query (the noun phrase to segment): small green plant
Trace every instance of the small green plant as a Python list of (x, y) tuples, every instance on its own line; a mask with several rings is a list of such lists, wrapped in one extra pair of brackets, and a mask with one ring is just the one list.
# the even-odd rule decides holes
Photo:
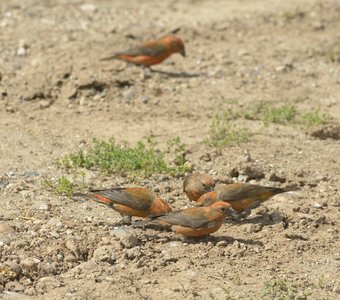
[(56, 180), (55, 181), (51, 179), (46, 178), (42, 180), (42, 185), (50, 190), (57, 195), (64, 196), (71, 196), (75, 191), (80, 189), (84, 187), (85, 186), (84, 182), (84, 178), (85, 174), (83, 172), (82, 175), (82, 182), (80, 183), (76, 181), (79, 181), (78, 174), (77, 176), (74, 172), (72, 180), (69, 179), (65, 176), (64, 175), (60, 177)]
[(261, 101), (253, 106), (249, 111), (243, 111), (243, 115), (246, 119), (255, 120), (262, 120), (265, 124), (272, 123), (278, 123), (285, 124), (290, 122), (294, 122), (297, 112), (293, 105), (284, 105), (279, 107), (275, 107), (271, 104), (267, 102)]
[(291, 282), (276, 278), (270, 281), (266, 282), (263, 288), (260, 293), (260, 299), (273, 299), (282, 300), (297, 299), (301, 297), (306, 298), (311, 295), (312, 295), (312, 291), (308, 288), (295, 286)]
[(271, 122), (276, 123), (287, 124), (285, 123), (293, 122), (295, 117), (297, 113), (295, 108), (291, 105), (284, 105), (280, 107), (268, 107), (268, 108), (265, 112), (263, 121), (266, 123)]
[(327, 58), (332, 62), (340, 62), (340, 42), (338, 42), (327, 50), (326, 53)]
[(328, 115), (320, 112), (320, 110), (315, 110), (317, 111), (312, 111), (304, 114), (303, 116), (302, 114), (302, 124), (306, 126), (306, 127), (310, 127), (315, 126), (320, 124), (324, 124), (327, 120), (328, 119)]
[(282, 14), (282, 16), (285, 21), (290, 23), (292, 21), (296, 19), (300, 19), (304, 18), (305, 14), (303, 11), (297, 9), (292, 11), (287, 11)]
[(167, 142), (168, 150), (169, 153), (174, 153), (176, 157), (175, 158), (175, 162), (176, 166), (185, 166), (186, 161), (185, 154), (186, 156), (186, 151), (185, 144), (181, 141), (180, 137), (175, 137), (177, 138), (172, 139)]
[(282, 300), (291, 299), (297, 292), (296, 288), (289, 282), (285, 281), (281, 279), (275, 279), (266, 283), (262, 291), (261, 297), (265, 297), (268, 296), (268, 299), (273, 299)]
[(241, 127), (237, 128), (231, 128), (230, 121), (230, 116), (229, 112), (226, 114), (220, 115), (216, 115), (213, 119), (211, 125), (210, 124), (209, 138), (205, 140), (205, 143), (211, 146), (218, 147), (232, 146), (240, 144), (247, 141), (251, 135), (251, 134), (248, 128)]
[(108, 141), (103, 141), (94, 139), (92, 145), (87, 151), (81, 150), (76, 153), (68, 155), (58, 162), (59, 164), (67, 168), (82, 168), (99, 170), (104, 173), (112, 173), (132, 178), (137, 177), (148, 177), (155, 173), (166, 173), (170, 174), (186, 172), (185, 158), (183, 154), (178, 153), (178, 159), (175, 166), (170, 165), (166, 162), (164, 154), (160, 151), (156, 149), (156, 145), (153, 139), (149, 137), (145, 139), (145, 142), (139, 141), (136, 146), (132, 147), (126, 142), (117, 143), (113, 137)]

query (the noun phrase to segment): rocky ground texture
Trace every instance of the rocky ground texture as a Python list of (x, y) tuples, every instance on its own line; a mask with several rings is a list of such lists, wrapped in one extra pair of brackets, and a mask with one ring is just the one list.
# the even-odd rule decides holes
[[(243, 1), (202, 0), (174, 1), (74, 1), (2, 0), (0, 6), (0, 223), (0, 297), (7, 299), (333, 299), (340, 298), (339, 264), (340, 150), (340, 3), (334, 0), (271, 1), (267, 0)], [(151, 134), (162, 150), (169, 139), (180, 137), (186, 148), (186, 159), (195, 171), (205, 172), (222, 182), (243, 181), (273, 186), (298, 185), (301, 190), (276, 196), (254, 211), (247, 219), (239, 221), (227, 219), (221, 230), (209, 237), (199, 240), (184, 239), (170, 233), (119, 225), (119, 214), (98, 204), (56, 195), (42, 184), (45, 178), (57, 178), (65, 173), (55, 161), (90, 144), (92, 138), (126, 140), (133, 145), (142, 138)], [(249, 110), (262, 99), (276, 105), (292, 104), (299, 112), (320, 111), (328, 116), (326, 122), (310, 127), (287, 123), (282, 124), (234, 117), (232, 125), (249, 127), (252, 134), (248, 141), (229, 147), (216, 148), (203, 143), (209, 136), (211, 123), (215, 114), (230, 110)], [(161, 36), (179, 26), (187, 51), (187, 58), (175, 54), (152, 72), (117, 61), (103, 62), (98, 59), (113, 50), (124, 49), (147, 39)], [(162, 174), (135, 181), (113, 174), (102, 174), (96, 170), (86, 171), (85, 184), (98, 187), (139, 185), (149, 187), (177, 209), (190, 205), (182, 191), (183, 174), (173, 176)]]

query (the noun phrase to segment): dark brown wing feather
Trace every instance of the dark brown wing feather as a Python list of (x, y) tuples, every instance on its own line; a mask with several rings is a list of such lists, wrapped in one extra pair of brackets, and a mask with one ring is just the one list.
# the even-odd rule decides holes
[(157, 218), (157, 220), (165, 221), (174, 225), (175, 225), (192, 228), (193, 229), (197, 229), (208, 226), (210, 222), (203, 214), (204, 209), (202, 208), (188, 208), (190, 209), (181, 210), (170, 213)]
[(113, 202), (119, 204), (128, 206), (135, 209), (144, 210), (150, 207), (155, 196), (153, 193), (145, 189), (139, 188), (113, 188), (115, 189), (99, 190), (93, 190), (89, 192), (99, 195), (109, 199)]
[(152, 57), (160, 55), (162, 53), (167, 50), (163, 45), (156, 43), (150, 42), (150, 43), (140, 46), (132, 48), (129, 49), (118, 54), (130, 55), (128, 56), (152, 56)]
[(250, 184), (229, 184), (225, 188), (217, 189), (219, 193), (219, 197), (221, 200), (232, 201), (236, 201), (248, 198), (256, 199), (262, 197), (264, 193), (270, 193), (272, 197), (277, 194), (283, 193), (288, 191), (288, 190), (280, 188), (266, 187), (258, 185)]

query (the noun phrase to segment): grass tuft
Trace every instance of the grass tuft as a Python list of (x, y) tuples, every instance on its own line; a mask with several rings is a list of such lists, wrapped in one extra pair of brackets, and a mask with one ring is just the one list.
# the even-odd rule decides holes
[(215, 115), (210, 126), (209, 138), (205, 140), (206, 144), (211, 146), (218, 147), (235, 146), (247, 141), (251, 135), (251, 133), (248, 128), (242, 127), (232, 129), (230, 123), (231, 118), (234, 118), (234, 115), (231, 115), (229, 111), (225, 114), (221, 115)]
[(329, 118), (329, 116), (327, 114), (319, 112), (321, 111), (319, 110), (315, 110), (317, 111), (313, 111), (303, 114), (305, 115), (302, 115), (301, 123), (305, 126), (307, 127), (311, 127), (322, 124), (326, 123), (326, 122)]
[(265, 124), (272, 123), (286, 124), (294, 121), (297, 114), (297, 111), (293, 105), (284, 105), (279, 107), (275, 107), (269, 103), (262, 101), (252, 107), (249, 112), (244, 112), (243, 114), (246, 119), (255, 120), (262, 120)]
[(327, 58), (332, 62), (340, 62), (340, 42), (338, 42), (327, 50), (326, 53)]
[(111, 174), (115, 174), (131, 178), (143, 178), (148, 177), (155, 173), (162, 173), (173, 174), (182, 173), (187, 170), (187, 166), (184, 154), (184, 146), (178, 138), (177, 142), (177, 146), (174, 150), (177, 156), (177, 160), (175, 165), (171, 165), (167, 162), (163, 153), (156, 149), (156, 145), (152, 138), (146, 138), (146, 142), (139, 141), (136, 146), (132, 147), (126, 142), (121, 143), (117, 143), (113, 137), (108, 141), (102, 141), (94, 138), (92, 145), (87, 151), (81, 150), (75, 153), (68, 155), (58, 162), (66, 168), (82, 168), (95, 170), (99, 170), (104, 173)]
[(72, 179), (70, 179), (63, 175), (56, 180), (54, 180), (46, 178), (42, 180), (42, 185), (51, 191), (55, 194), (59, 196), (65, 196), (70, 197), (74, 192), (79, 190), (83, 188), (85, 185), (84, 181), (85, 173), (81, 171), (81, 180), (79, 183), (79, 173), (74, 173), (72, 177)]

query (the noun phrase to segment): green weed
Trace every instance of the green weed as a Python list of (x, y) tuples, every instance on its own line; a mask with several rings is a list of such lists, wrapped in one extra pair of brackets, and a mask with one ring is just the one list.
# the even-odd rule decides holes
[(340, 42), (338, 42), (327, 50), (326, 53), (327, 58), (332, 62), (340, 62)]
[(42, 180), (42, 185), (50, 190), (55, 194), (61, 196), (65, 196), (69, 197), (76, 191), (81, 189), (85, 186), (84, 179), (85, 175), (82, 171), (81, 176), (81, 182), (79, 179), (79, 173), (75, 173), (73, 174), (72, 179), (69, 179), (65, 176), (64, 175), (60, 177), (56, 180), (54, 180), (46, 178)]
[(276, 123), (285, 124), (293, 122), (297, 114), (297, 111), (293, 105), (286, 105), (275, 107), (269, 103), (262, 101), (256, 104), (248, 111), (244, 110), (243, 115), (246, 119), (255, 120), (262, 120), (265, 124), (272, 123)]
[(282, 300), (297, 299), (301, 297), (306, 298), (312, 294), (312, 291), (309, 289), (297, 287), (290, 282), (282, 279), (273, 279), (272, 281), (266, 282), (260, 294), (261, 299), (273, 299)]
[(304, 126), (309, 127), (315, 126), (320, 124), (324, 124), (327, 120), (329, 117), (328, 115), (320, 112), (320, 110), (316, 110), (316, 111), (309, 112), (302, 115), (301, 122)]
[(113, 137), (108, 141), (103, 141), (94, 139), (91, 147), (86, 150), (81, 150), (75, 153), (68, 155), (58, 162), (59, 164), (67, 168), (81, 168), (99, 170), (104, 173), (108, 174), (112, 173), (127, 177), (136, 177), (143, 178), (148, 177), (155, 173), (162, 173), (173, 174), (185, 172), (187, 169), (184, 153), (184, 145), (180, 144), (180, 139), (175, 149), (177, 157), (175, 165), (171, 165), (166, 161), (164, 153), (156, 149), (156, 145), (152, 138), (148, 137), (143, 141), (139, 141), (136, 146), (132, 147), (127, 142), (117, 143)]
[(290, 299), (293, 295), (297, 293), (297, 291), (295, 287), (290, 283), (281, 279), (274, 279), (274, 280), (267, 282), (264, 287), (261, 295), (262, 297), (269, 296), (269, 299), (274, 299), (281, 300)]
[(221, 115), (217, 115), (214, 117), (210, 126), (209, 134), (209, 138), (205, 140), (205, 143), (211, 146), (218, 147), (232, 146), (240, 144), (247, 141), (251, 135), (249, 129), (244, 127), (235, 128), (231, 128), (230, 121), (235, 115), (228, 113)]

